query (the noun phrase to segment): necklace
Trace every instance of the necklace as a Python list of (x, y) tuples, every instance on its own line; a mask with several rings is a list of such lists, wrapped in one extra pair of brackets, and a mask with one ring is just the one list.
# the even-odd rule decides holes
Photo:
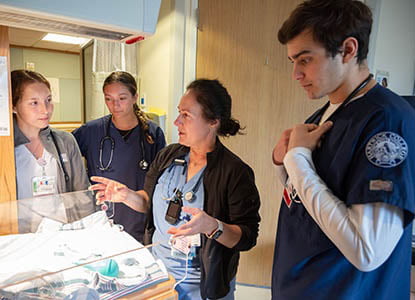
[[(124, 141), (126, 141), (129, 137), (133, 130), (138, 126), (139, 126), (138, 122), (138, 118), (136, 124), (133, 124), (133, 127), (129, 129), (119, 129), (117, 126), (116, 122), (114, 122), (114, 118), (112, 116), (112, 121), (114, 126), (120, 134)], [(120, 125), (119, 123), (118, 125)]]
[(35, 140), (33, 140), (29, 143), (25, 145), (35, 158), (38, 159), (42, 156), (43, 150), (43, 146), (39, 138)]
[(125, 130), (117, 129), (124, 140), (127, 140), (129, 136), (135, 127), (128, 130)]

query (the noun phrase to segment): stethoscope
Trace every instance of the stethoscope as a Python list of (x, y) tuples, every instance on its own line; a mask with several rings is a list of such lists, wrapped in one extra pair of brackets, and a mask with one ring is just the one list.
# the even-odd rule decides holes
[[(110, 130), (111, 116), (110, 116), (106, 125), (106, 127), (105, 136), (101, 139), (100, 143), (99, 152), (99, 166), (97, 166), (98, 169), (102, 171), (108, 171), (111, 167), (110, 168), (113, 158), (113, 156), (115, 147), (115, 143), (114, 139), (110, 136)], [(144, 137), (142, 133), (142, 130), (140, 129), (141, 136), (140, 139), (140, 143), (142, 159), (139, 161), (138, 165), (141, 170), (146, 171), (148, 170), (149, 164), (146, 160), (145, 157), (144, 141)], [(109, 141), (111, 145), (110, 156), (108, 162), (104, 167), (103, 160), (103, 149), (106, 141)]]
[[(202, 181), (205, 169), (204, 169), (200, 175), (192, 189), (183, 194), (182, 190), (185, 183), (181, 184), (180, 183), (182, 181), (181, 179), (179, 183), (177, 187), (173, 189), (173, 194), (177, 196), (178, 195), (185, 200), (189, 202), (193, 202), (196, 198), (196, 194), (199, 188)], [(175, 165), (179, 165), (183, 167), (183, 170), (180, 177), (185, 178), (185, 176), (187, 168), (187, 162), (183, 159), (175, 159), (173, 163), (169, 168), (168, 171), (171, 175), (170, 176), (168, 185), (167, 189), (169, 190), (169, 187), (173, 179), (173, 175), (171, 171), (171, 170)], [(174, 196), (172, 197), (168, 197), (164, 199), (166, 200), (171, 200)], [(179, 188), (180, 185), (183, 187), (181, 189)]]
[[(369, 83), (373, 76), (372, 74), (368, 74), (370, 75), (358, 85), (348, 96), (329, 118), (330, 119), (332, 119), (334, 115), (339, 113), (357, 94), (359, 92)], [(305, 122), (308, 123), (313, 123), (317, 125), (319, 125), (321, 119), (331, 102), (327, 102), (324, 106), (313, 115)]]
[[(203, 170), (199, 177), (197, 181), (191, 190), (185, 193), (184, 192), (183, 199), (189, 202), (193, 202), (196, 198), (196, 193), (198, 190), (200, 185), (203, 178), (204, 172), (204, 170)], [(185, 167), (186, 169), (187, 165), (187, 163)]]

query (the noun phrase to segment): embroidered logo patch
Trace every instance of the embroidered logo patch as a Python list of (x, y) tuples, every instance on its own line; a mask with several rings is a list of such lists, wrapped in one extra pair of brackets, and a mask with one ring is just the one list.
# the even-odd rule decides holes
[(370, 162), (376, 166), (384, 168), (389, 168), (394, 167), (402, 163), (406, 158), (408, 154), (408, 147), (406, 141), (399, 135), (395, 133), (391, 132), (380, 132), (372, 137), (368, 142), (365, 149), (366, 154), (367, 158)]

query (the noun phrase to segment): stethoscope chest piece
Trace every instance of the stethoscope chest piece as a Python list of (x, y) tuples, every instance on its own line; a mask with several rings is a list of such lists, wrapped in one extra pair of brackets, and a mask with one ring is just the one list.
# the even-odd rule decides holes
[(187, 202), (192, 202), (194, 200), (195, 196), (193, 192), (191, 191), (189, 191), (185, 193), (184, 196), (184, 200), (189, 201)]
[(140, 160), (139, 162), (139, 166), (141, 170), (146, 171), (148, 169), (149, 165), (147, 161), (143, 159), (144, 160)]

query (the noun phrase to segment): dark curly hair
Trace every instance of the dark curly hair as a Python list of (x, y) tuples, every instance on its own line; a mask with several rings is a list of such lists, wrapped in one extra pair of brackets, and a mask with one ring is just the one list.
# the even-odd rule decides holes
[(305, 30), (311, 30), (314, 40), (322, 44), (329, 55), (333, 57), (341, 51), (340, 47), (345, 39), (349, 37), (354, 37), (358, 42), (357, 62), (360, 64), (367, 58), (372, 22), (372, 14), (370, 8), (359, 0), (309, 0), (302, 3), (293, 11), (289, 17), (283, 24), (278, 33), (278, 39), (282, 44), (286, 44)]

